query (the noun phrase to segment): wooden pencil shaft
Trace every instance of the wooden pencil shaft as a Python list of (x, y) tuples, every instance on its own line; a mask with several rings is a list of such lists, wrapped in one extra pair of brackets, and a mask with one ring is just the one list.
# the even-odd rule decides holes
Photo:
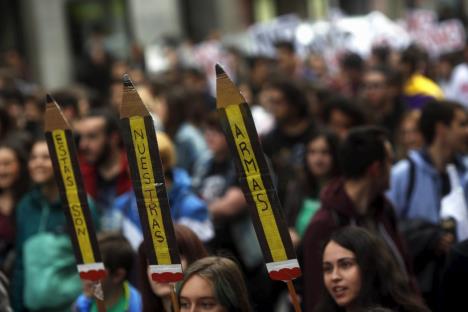
[(171, 299), (174, 312), (180, 312), (179, 304), (177, 298), (176, 294), (175, 285), (172, 285), (171, 288)]
[(302, 312), (298, 299), (293, 282), (290, 280), (288, 281), (287, 282), (288, 288), (291, 299), (292, 300), (295, 311), (296, 312)]
[(96, 297), (96, 301), (98, 312), (106, 312), (106, 308), (105, 303), (104, 301), (97, 298)]

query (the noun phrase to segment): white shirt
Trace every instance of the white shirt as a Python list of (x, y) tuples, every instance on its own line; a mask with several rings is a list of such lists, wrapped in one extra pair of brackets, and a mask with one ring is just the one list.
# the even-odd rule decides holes
[(446, 98), (452, 100), (459, 102), (468, 108), (468, 64), (463, 63), (456, 66), (453, 71), (451, 77), (447, 90), (446, 94)]

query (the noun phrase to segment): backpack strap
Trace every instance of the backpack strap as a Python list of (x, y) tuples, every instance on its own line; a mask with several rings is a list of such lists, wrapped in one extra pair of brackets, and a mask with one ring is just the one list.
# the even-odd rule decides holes
[(405, 202), (402, 213), (401, 218), (405, 219), (407, 216), (410, 206), (410, 202), (412, 194), (414, 189), (416, 173), (415, 171), (416, 169), (416, 165), (414, 161), (411, 157), (407, 156), (409, 157), (406, 158), (409, 164), (409, 170), (408, 183), (405, 195)]

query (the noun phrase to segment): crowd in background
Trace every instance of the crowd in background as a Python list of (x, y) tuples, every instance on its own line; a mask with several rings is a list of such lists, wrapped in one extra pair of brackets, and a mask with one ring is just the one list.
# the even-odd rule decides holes
[[(276, 42), (276, 58), (244, 55), (236, 49), (227, 49), (229, 73), (250, 106), (263, 149), (269, 160), (286, 222), (304, 275), (295, 282), (304, 311), (350, 311), (350, 302), (361, 311), (428, 311), (458, 311), (466, 304), (460, 284), (467, 277), (466, 266), (468, 251), (463, 220), (443, 212), (453, 206), (462, 211), (467, 209), (468, 166), (468, 49), (434, 59), (415, 44), (399, 52), (384, 46), (375, 46), (367, 59), (349, 51), (339, 55), (339, 70), (332, 73), (321, 55), (313, 52), (301, 59), (290, 42)], [(116, 60), (97, 41), (83, 58), (74, 85), (60, 90), (46, 90), (29, 78), (28, 67), (16, 51), (3, 53), (0, 68), (0, 264), (2, 273), (10, 283), (7, 294), (15, 311), (61, 311), (73, 306), (76, 311), (91, 311), (96, 308), (74, 271), (57, 276), (58, 268), (73, 266), (74, 260), (43, 131), (46, 91), (56, 100), (74, 131), (81, 169), (106, 268), (110, 273), (103, 285), (106, 303), (116, 311), (171, 311), (170, 288), (152, 283), (147, 274), (145, 252), (141, 246), (143, 236), (119, 125), (119, 110), (122, 100), (122, 75), (128, 73), (145, 105), (153, 116), (179, 250), (188, 273), (179, 291), (182, 311), (188, 311), (193, 302), (188, 286), (204, 288), (203, 282), (209, 280), (216, 294), (205, 306), (220, 304), (227, 311), (273, 311), (280, 304), (290, 301), (284, 297), (285, 285), (269, 280), (261, 252), (228, 146), (216, 113), (216, 100), (210, 89), (209, 76), (201, 68), (184, 66), (174, 47), (169, 69), (156, 75), (147, 75), (142, 55), (135, 54), (128, 60)], [(238, 299), (219, 297), (218, 287), (225, 289), (221, 275), (240, 287), (231, 291)], [(336, 272), (358, 267), (359, 282), (352, 282)], [(340, 252), (346, 254), (337, 261)]]

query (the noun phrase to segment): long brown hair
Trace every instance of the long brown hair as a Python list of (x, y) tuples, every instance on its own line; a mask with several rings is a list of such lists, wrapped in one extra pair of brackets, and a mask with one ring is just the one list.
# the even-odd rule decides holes
[(198, 260), (191, 265), (185, 273), (184, 279), (180, 283), (178, 286), (178, 296), (179, 302), (182, 290), (187, 282), (192, 276), (197, 275), (209, 281), (212, 285), (215, 296), (219, 304), (225, 308), (229, 312), (251, 312), (252, 310), (248, 298), (248, 294), (243, 275), (241, 271), (235, 262), (227, 258), (212, 256), (214, 257), (208, 257)]
[[(174, 227), (177, 244), (180, 256), (185, 258), (188, 266), (197, 260), (207, 256), (208, 254), (203, 244), (193, 232), (188, 227), (179, 224), (175, 224)], [(164, 312), (164, 309), (162, 299), (153, 293), (150, 283), (148, 279), (147, 270), (148, 263), (146, 253), (146, 252), (142, 243), (138, 249), (139, 261), (139, 283), (138, 287), (142, 297), (143, 307), (143, 312)]]
[[(360, 227), (352, 226), (347, 226), (336, 231), (332, 234), (330, 239), (325, 246), (332, 241), (344, 248), (349, 250), (355, 254), (357, 263), (361, 273), (361, 288), (355, 302), (356, 307), (362, 308), (366, 308), (374, 306), (380, 306), (398, 311), (407, 312), (430, 312), (422, 303), (419, 296), (410, 289), (408, 280), (403, 274), (387, 247), (382, 240), (368, 231)], [(337, 312), (346, 310), (342, 307), (339, 307), (331, 296), (325, 289), (321, 301), (315, 310), (317, 312)]]

